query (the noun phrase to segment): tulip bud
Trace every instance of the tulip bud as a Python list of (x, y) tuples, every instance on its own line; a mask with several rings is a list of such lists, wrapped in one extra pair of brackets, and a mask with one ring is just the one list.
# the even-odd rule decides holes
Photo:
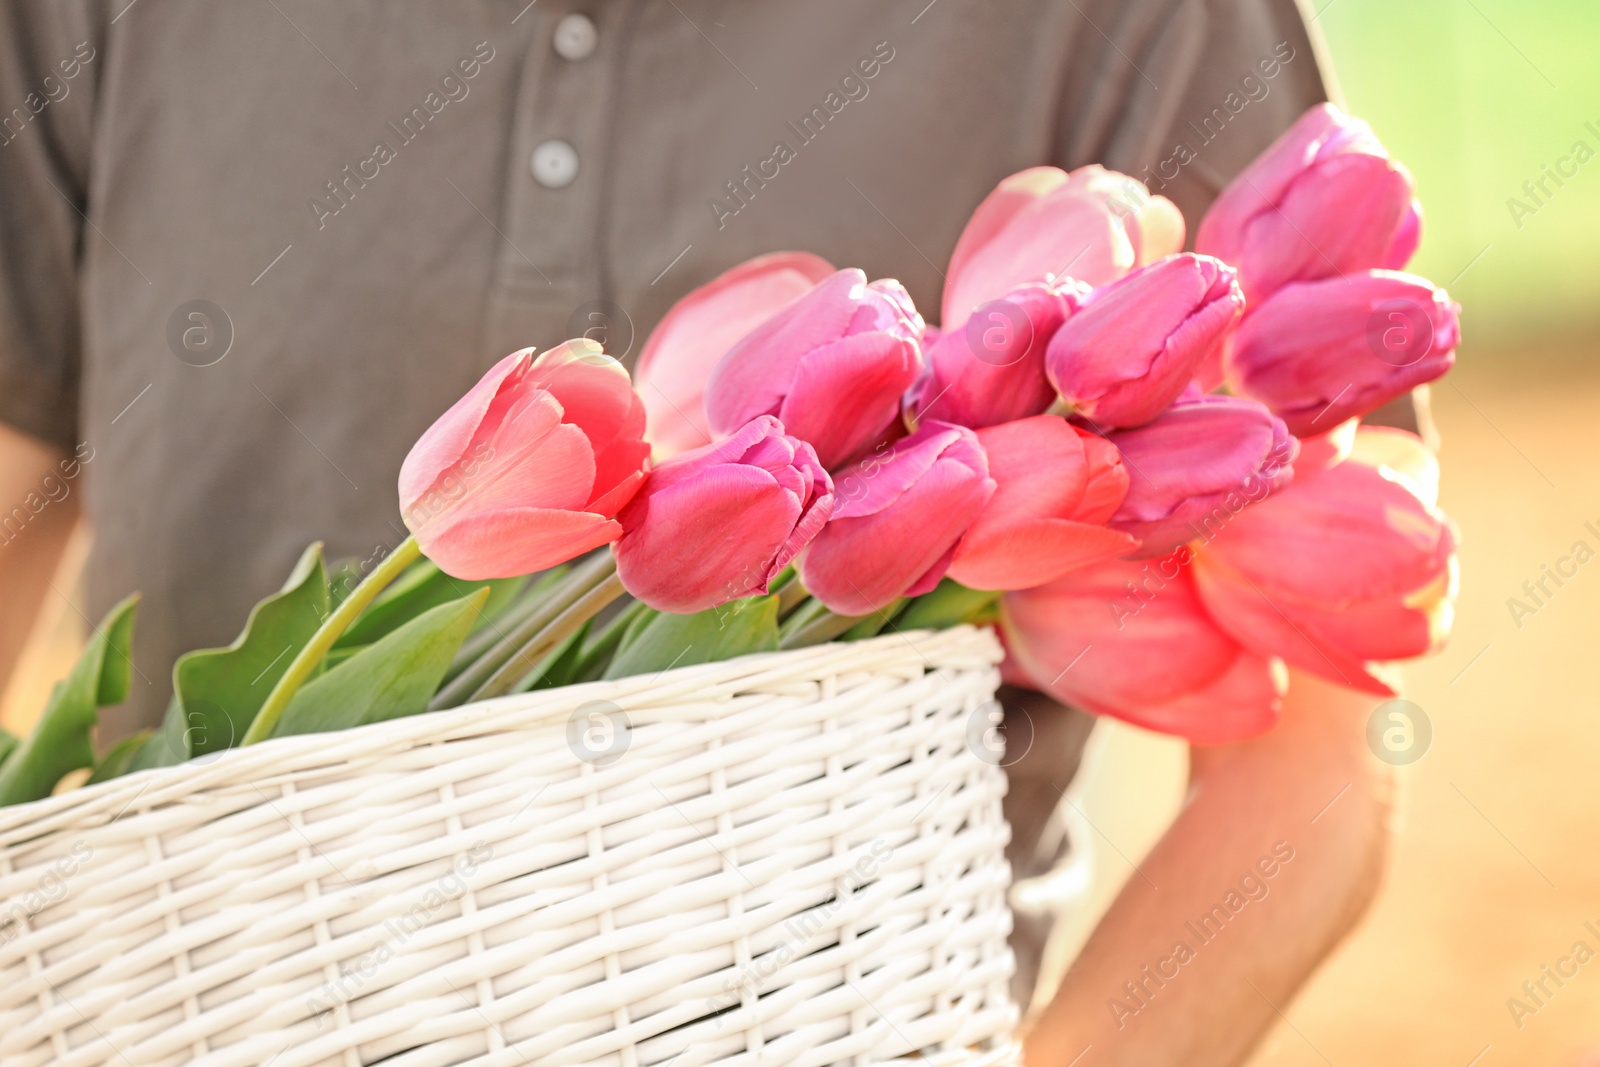
[(1314, 282), (1294, 283), (1280, 289), (1244, 317), (1224, 357), (1224, 377), (1236, 392), (1263, 401), (1281, 416), (1295, 433), (1310, 435), (1328, 429), (1349, 418), (1366, 414), (1418, 385), (1440, 378), (1453, 364), (1459, 336), (1458, 305), (1423, 278), (1398, 272), (1375, 270)]
[(1182, 254), (1159, 260), (1093, 293), (1054, 335), (1046, 354), (1047, 373), (1061, 396), (1091, 422), (1110, 427), (1132, 427), (1152, 420), (1185, 389), (1197, 364), (1218, 347), (1242, 311), (1243, 301), (1232, 268), (1211, 257)]
[(1452, 622), (1457, 570), (1454, 526), (1424, 496), (1430, 460), (1420, 440), (1401, 431), (1360, 430), (1351, 458), (1327, 470), (1305, 472), (1275, 497), (1237, 517), (1216, 539), (1196, 552), (1195, 572), (1201, 596), (1219, 626), (1257, 654), (1281, 656), (1288, 663), (1350, 686), (1387, 695), (1395, 691), (1378, 664), (1425, 654), (1442, 645)]
[(763, 413), (777, 416), (789, 434), (811, 443), (823, 465), (831, 471), (873, 444), (899, 416), (900, 398), (921, 371), (920, 339), (924, 325), (902, 285), (890, 279), (868, 283), (861, 270), (847, 269), (836, 272), (732, 346), (713, 370), (704, 395), (709, 424), (714, 433), (727, 434)]
[(963, 537), (949, 569), (949, 576), (967, 587), (985, 590), (1020, 589), (1044, 584), (1071, 570), (1123, 556), (1139, 547), (1137, 539), (1104, 525), (1123, 500), (1129, 478), (1116, 448), (1105, 440), (1052, 415), (1041, 415), (979, 430), (976, 434), (987, 456), (990, 476), (998, 483), (995, 492)]
[(712, 439), (705, 412), (703, 394), (712, 369), (733, 344), (804, 294), (835, 270), (826, 260), (805, 252), (780, 252), (755, 257), (732, 268), (678, 300), (654, 328), (641, 351), (633, 375), (647, 414), (647, 436), (658, 460), (703, 445)]
[(1256, 401), (1224, 396), (1202, 396), (1180, 400), (1146, 426), (1111, 434), (1110, 439), (1123, 456), (1129, 471), (1129, 491), (1109, 525), (1143, 540), (1135, 559), (1167, 555), (1184, 542), (1199, 538), (1209, 540), (1238, 513), (1289, 483), (1298, 446), (1282, 422)]
[(1288, 678), (1281, 662), (1249, 652), (1221, 630), (1202, 607), (1192, 577), (1177, 556), (1142, 565), (1117, 560), (1073, 572), (1049, 584), (1005, 595), (1001, 600), (1000, 626), (1009, 655), (1030, 683), (1064, 703), (1204, 744), (1232, 742), (1265, 733), (1278, 719)]
[(826, 524), (833, 507), (833, 485), (810, 445), (785, 434), (777, 418), (762, 415), (727, 438), (668, 460), (653, 470), (636, 496), (617, 517), (624, 531), (614, 548), (619, 578), (630, 593), (659, 611), (693, 613), (745, 596), (767, 592), (771, 581)]
[(1045, 373), (1045, 352), (1050, 339), (1088, 289), (1071, 283), (1061, 288), (1037, 284), (1026, 285), (980, 307), (962, 327), (942, 334), (925, 350), (928, 369), (909, 394), (908, 409), (912, 423), (924, 417), (977, 429), (1040, 414), (1049, 408), (1057, 396)]
[(1135, 267), (1182, 249), (1185, 224), (1175, 205), (1163, 197), (1150, 195), (1142, 184), (1127, 175), (1088, 165), (1068, 174), (1055, 167), (1034, 167), (1005, 178), (976, 209), (964, 229), (951, 256), (942, 305), (941, 326), (947, 332), (959, 329), (976, 308), (1022, 285), (1078, 279), (1095, 286), (1109, 283)]
[(571, 340), (532, 359), (532, 348), (513, 353), (498, 363), (419, 438), (402, 465), (398, 483), (402, 517), (425, 554), (447, 573), (465, 581), (516, 576), (552, 567), (618, 538), (622, 527), (612, 518), (633, 497), (644, 477), (649, 449), (643, 438), (645, 413), (624, 369), (590, 340)]
[(1366, 123), (1349, 117), (1331, 103), (1312, 107), (1223, 190), (1206, 214), (1197, 233), (1196, 251), (1223, 259), (1239, 269), (1241, 287), (1252, 306), (1289, 282), (1331, 277), (1364, 270), (1402, 266), (1420, 238), (1420, 217), (1410, 173), (1389, 157)]
[(865, 615), (883, 608), (902, 596), (917, 596), (932, 589), (944, 575), (962, 535), (995, 490), (983, 448), (971, 430), (929, 420), (914, 433), (840, 472), (835, 479), (836, 499), (832, 518), (800, 558), (800, 574), (805, 587), (831, 610), (842, 615)]

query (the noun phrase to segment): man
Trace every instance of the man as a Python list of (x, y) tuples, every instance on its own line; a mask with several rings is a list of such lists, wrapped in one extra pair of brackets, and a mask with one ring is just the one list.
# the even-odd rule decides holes
[[(306, 542), (325, 537), (333, 556), (369, 556), (398, 540), (394, 476), (411, 441), (498, 356), (585, 333), (627, 359), (674, 298), (755, 253), (795, 247), (904, 282), (922, 309), (936, 309), (944, 265), (967, 214), (1001, 177), (1029, 165), (1102, 163), (1143, 178), (1196, 221), (1215, 192), (1325, 89), (1305, 26), (1290, 0), (1031, 0), (1002, 7), (970, 1), (726, 5), (713, 0), (322, 4), (301, 0), (231, 6), (158, 0), (19, 0), (0, 11), (0, 383), (1, 669), (8, 670), (80, 506), (95, 530), (88, 575), (91, 614), (142, 588), (134, 696), (106, 714), (100, 743), (157, 721), (168, 697), (167, 666), (183, 650), (227, 643), (256, 599), (279, 584)], [(1361, 908), (1375, 885), (1385, 793), (1360, 750), (1360, 697), (1298, 684), (1283, 728), (1259, 742), (1196, 754), (1193, 803), (1110, 914), (1034, 1032), (1030, 1063), (1123, 1063), (1235, 1064)], [(1128, 976), (1169, 949), (1170, 931), (1292, 829), (1278, 822), (1357, 783), (1316, 826), (1294, 827), (1299, 857), (1251, 927), (1238, 929), (1132, 1020), (1107, 1010)], [(1070, 741), (1043, 743), (1017, 778), (1058, 775), (1073, 758)]]

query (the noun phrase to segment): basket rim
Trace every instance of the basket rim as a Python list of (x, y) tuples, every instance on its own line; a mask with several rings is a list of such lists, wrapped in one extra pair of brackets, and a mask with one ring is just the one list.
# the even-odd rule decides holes
[(856, 671), (939, 670), (950, 667), (994, 668), (1004, 655), (992, 628), (964, 624), (945, 629), (899, 632), (851, 642), (830, 642), (806, 648), (755, 653), (720, 661), (673, 668), (659, 673), (538, 690), (329, 732), (274, 737), (248, 747), (228, 749), (170, 766), (146, 769), (23, 804), (0, 807), (0, 852), (57, 829), (100, 816), (92, 825), (113, 822), (141, 799), (149, 798), (140, 808), (151, 808), (215, 788), (400, 752), (419, 746), (487, 734), (540, 727), (569, 714), (576, 703), (606, 700), (625, 710), (693, 701), (713, 710), (719, 703), (734, 708), (728, 698), (748, 687), (804, 681), (820, 673), (837, 674)]

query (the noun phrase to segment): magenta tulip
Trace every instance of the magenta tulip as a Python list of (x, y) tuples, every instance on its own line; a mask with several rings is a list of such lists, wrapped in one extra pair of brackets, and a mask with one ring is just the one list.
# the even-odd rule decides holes
[(833, 485), (810, 445), (785, 434), (777, 418), (760, 416), (727, 438), (673, 458), (656, 467), (618, 519), (625, 531), (614, 547), (619, 577), (627, 591), (657, 610), (692, 614), (740, 597), (767, 592), (771, 581), (825, 525), (833, 509)]
[(1047, 374), (1063, 399), (1098, 427), (1135, 427), (1153, 419), (1185, 389), (1197, 364), (1217, 349), (1244, 307), (1233, 269), (1211, 257), (1183, 254), (1164, 258), (1094, 292), (1081, 309), (1069, 318), (1051, 340), (1046, 357)]
[(1220, 629), (1201, 606), (1191, 574), (1175, 557), (1155, 566), (1116, 561), (1073, 572), (1048, 585), (1004, 595), (1001, 601), (1000, 627), (1013, 664), (1007, 674), (1018, 674), (1065, 704), (1206, 744), (1230, 742), (1262, 734), (1277, 722), (1288, 678), (1281, 661), (1249, 652)]
[(1349, 117), (1331, 103), (1314, 106), (1226, 187), (1205, 215), (1197, 232), (1196, 251), (1223, 259), (1239, 269), (1241, 287), (1252, 306), (1287, 283), (1337, 276), (1357, 271), (1402, 267), (1418, 244), (1421, 221), (1410, 174), (1385, 151), (1366, 123)]
[(959, 329), (977, 308), (1021, 285), (1078, 279), (1096, 286), (1115, 280), (1136, 266), (1182, 249), (1185, 223), (1174, 204), (1162, 197), (1149, 195), (1144, 186), (1128, 176), (1091, 165), (1068, 173), (1053, 167), (1033, 167), (1005, 178), (974, 211), (952, 252), (942, 304), (941, 327), (948, 332)]
[(1030, 283), (982, 306), (961, 328), (942, 334), (925, 350), (927, 370), (909, 394), (908, 411), (913, 422), (925, 417), (977, 429), (1044, 413), (1057, 397), (1045, 373), (1045, 352), (1051, 338), (1088, 290), (1074, 284), (1056, 287)]
[(402, 465), (398, 483), (402, 517), (424, 553), (450, 575), (467, 581), (509, 577), (549, 568), (616, 539), (623, 530), (614, 518), (642, 483), (650, 449), (644, 440), (645, 413), (624, 369), (590, 340), (571, 340), (534, 358), (532, 348), (513, 353), (498, 363), (419, 438)]
[(1021, 589), (1046, 583), (1069, 571), (1125, 555), (1138, 547), (1138, 539), (1105, 526), (1127, 492), (1128, 474), (1114, 445), (1053, 415), (1039, 415), (977, 431), (997, 490), (963, 536), (949, 569), (949, 576), (970, 588), (988, 590)]
[(652, 331), (640, 354), (633, 376), (647, 413), (647, 437), (659, 459), (703, 445), (712, 439), (705, 412), (703, 394), (713, 367), (734, 343), (800, 297), (835, 270), (829, 262), (807, 252), (781, 252), (759, 256), (735, 266), (677, 301)]
[(932, 589), (944, 575), (962, 535), (995, 491), (984, 450), (972, 430), (929, 420), (913, 433), (842, 471), (835, 477), (836, 495), (833, 517), (799, 559), (803, 585), (831, 610), (842, 615), (863, 616), (886, 607), (901, 596), (915, 596)]
[(921, 371), (920, 339), (925, 326), (902, 285), (890, 279), (868, 283), (861, 270), (849, 269), (836, 272), (734, 344), (713, 370), (704, 395), (711, 431), (725, 435), (762, 414), (776, 415), (790, 434), (812, 444), (824, 466), (832, 470), (873, 445), (898, 418), (901, 397)]
[(1195, 571), (1202, 599), (1221, 627), (1257, 654), (1280, 656), (1290, 664), (1350, 686), (1382, 694), (1395, 692), (1380, 664), (1422, 655), (1440, 646), (1451, 628), (1456, 581), (1455, 533), (1451, 523), (1433, 504), (1433, 461), (1417, 438), (1397, 430), (1361, 429), (1351, 458), (1327, 470), (1305, 472), (1275, 497), (1239, 515), (1215, 539), (1196, 552)]
[(1289, 284), (1249, 311), (1232, 338), (1223, 362), (1224, 378), (1236, 392), (1266, 402), (1297, 434), (1313, 434), (1373, 410), (1418, 385), (1437, 379), (1453, 365), (1459, 336), (1458, 305), (1423, 278), (1398, 272), (1375, 270), (1320, 281)]
[(1246, 399), (1221, 396), (1194, 396), (1181, 399), (1153, 421), (1141, 427), (1112, 434), (1110, 439), (1126, 460), (1130, 489), (1110, 525), (1143, 541), (1134, 558), (1163, 557), (1188, 540), (1210, 538), (1248, 505), (1258, 502), (1290, 482), (1297, 446), (1283, 422), (1259, 403)]

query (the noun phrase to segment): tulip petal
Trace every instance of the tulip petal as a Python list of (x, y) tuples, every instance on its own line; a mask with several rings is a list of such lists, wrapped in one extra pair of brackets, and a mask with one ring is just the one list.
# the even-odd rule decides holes
[(683, 297), (669, 310), (649, 336), (636, 364), (635, 376), (648, 416), (648, 437), (662, 455), (676, 454), (712, 440), (703, 400), (705, 384), (717, 362), (739, 340), (833, 273), (835, 268), (825, 260), (806, 252), (780, 252), (755, 257), (734, 267)]
[(993, 491), (993, 482), (958, 460), (940, 457), (901, 495), (893, 507), (856, 517), (839, 518), (839, 511), (800, 557), (802, 580), (809, 591), (837, 614), (862, 616), (880, 610), (914, 587), (936, 577), (960, 536)]
[(975, 250), (959, 273), (952, 269), (946, 291), (945, 314), (941, 324), (946, 333), (962, 326), (975, 308), (1020, 285), (1072, 277), (1096, 285), (1114, 281), (1134, 265), (1134, 254), (1124, 226), (1100, 201), (1077, 195), (1050, 197), (1025, 206), (1000, 237)]
[(777, 415), (801, 361), (813, 349), (844, 337), (868, 284), (862, 271), (849, 267), (833, 274), (774, 316), (767, 319), (734, 344), (716, 364), (706, 384), (705, 401), (708, 424), (715, 433), (729, 433), (761, 414)]
[(1230, 743), (1257, 737), (1271, 730), (1281, 718), (1283, 697), (1287, 689), (1287, 675), (1281, 661), (1260, 657), (1240, 648), (1231, 666), (1211, 684), (1161, 705), (1142, 706), (1116, 716), (1144, 728), (1184, 737), (1192, 743), (1206, 745)]
[[(959, 278), (967, 272), (968, 264), (979, 251), (997, 238), (1025, 208), (1065, 184), (1068, 179), (1066, 172), (1052, 165), (1024, 169), (1005, 178), (979, 204), (964, 227), (950, 258), (947, 278)], [(959, 327), (975, 303), (959, 314), (953, 304), (951, 287), (947, 284), (941, 312), (942, 329), (948, 331)]]
[(468, 452), (480, 427), (506, 380), (518, 378), (525, 372), (534, 350), (530, 348), (515, 352), (503, 358), (428, 428), (412, 447), (402, 466), (399, 477), (399, 496), (402, 513), (408, 511), (414, 502), (432, 487), (440, 475), (458, 463)]
[(514, 508), (496, 512), (474, 513), (426, 527), (415, 534), (424, 554), (448, 574), (461, 580), (478, 581), (531, 573), (553, 567), (617, 539), (623, 530), (618, 522), (593, 513), (537, 508)]
[(801, 515), (801, 502), (786, 493), (774, 492), (774, 476), (760, 467), (731, 463), (698, 466), (694, 477), (637, 498), (639, 503), (624, 513), (623, 522), (628, 532), (616, 548), (619, 575), (628, 591), (658, 610), (690, 614), (756, 592), (764, 592), (772, 571), (770, 563), (785, 544)]
[(824, 468), (833, 469), (871, 445), (898, 416), (900, 395), (913, 383), (920, 369), (920, 357), (915, 344), (878, 331), (851, 335), (811, 351), (797, 366), (790, 390), (777, 414), (788, 433), (813, 445)]
[(1125, 556), (1139, 547), (1139, 539), (1105, 526), (1043, 516), (980, 528), (976, 522), (961, 542), (949, 569), (949, 576), (969, 588), (984, 590), (1019, 590), (1048, 583), (1074, 570)]

